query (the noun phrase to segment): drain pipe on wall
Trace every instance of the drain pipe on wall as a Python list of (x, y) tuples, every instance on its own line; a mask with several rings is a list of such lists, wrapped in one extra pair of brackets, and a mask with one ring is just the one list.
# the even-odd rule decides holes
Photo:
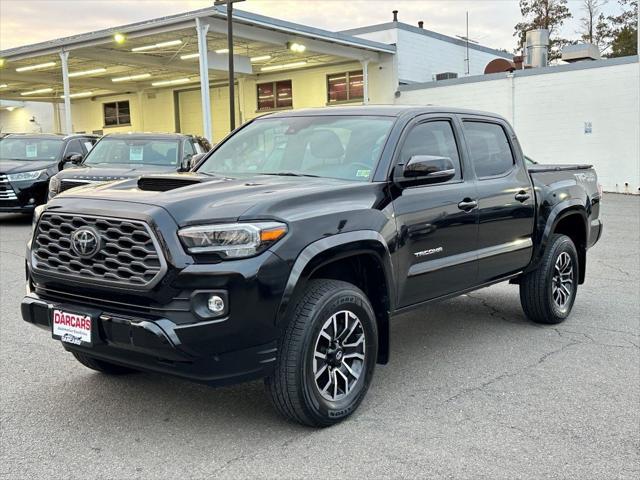
[(509, 72), (506, 77), (510, 79), (511, 99), (510, 103), (511, 117), (511, 125), (515, 130), (515, 71), (513, 72)]

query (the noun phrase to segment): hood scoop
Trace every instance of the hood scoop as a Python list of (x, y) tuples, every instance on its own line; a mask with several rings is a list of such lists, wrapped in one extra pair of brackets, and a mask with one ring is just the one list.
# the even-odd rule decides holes
[(150, 175), (139, 177), (137, 184), (139, 189), (145, 191), (150, 191), (165, 192), (183, 187), (201, 183), (202, 182), (202, 178), (196, 176), (186, 175)]

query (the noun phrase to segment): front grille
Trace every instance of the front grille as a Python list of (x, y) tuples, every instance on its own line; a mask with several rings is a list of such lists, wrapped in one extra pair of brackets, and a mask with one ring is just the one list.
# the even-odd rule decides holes
[(14, 191), (5, 174), (0, 174), (0, 200), (17, 200), (17, 197)]
[[(45, 212), (39, 220), (34, 237), (32, 255), (34, 271), (54, 277), (69, 278), (76, 281), (145, 290), (150, 288), (158, 282), (166, 270), (166, 264), (160, 250), (159, 245), (147, 224), (139, 221), (106, 217), (97, 217), (67, 213)], [(101, 239), (100, 249), (90, 258), (81, 257), (71, 247), (71, 236), (78, 228), (91, 226)]]

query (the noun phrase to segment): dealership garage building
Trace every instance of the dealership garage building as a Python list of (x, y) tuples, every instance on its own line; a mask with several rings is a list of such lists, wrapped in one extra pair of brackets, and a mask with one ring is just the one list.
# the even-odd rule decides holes
[[(395, 13), (391, 22), (339, 32), (328, 31), (236, 10), (234, 14), (235, 125), (270, 111), (332, 105), (412, 103), (478, 108), (503, 114), (514, 123), (526, 153), (545, 163), (591, 163), (597, 167), (606, 190), (638, 193), (640, 178), (638, 57), (594, 62), (588, 69), (581, 65), (553, 66), (533, 70), (559, 75), (532, 75), (532, 70), (484, 75), (486, 65), (497, 58), (511, 60), (511, 54), (449, 36), (398, 21)], [(48, 131), (109, 133), (126, 132), (179, 132), (202, 135), (217, 142), (230, 131), (226, 10), (218, 6), (185, 13), (0, 51), (0, 127), (2, 132)]]

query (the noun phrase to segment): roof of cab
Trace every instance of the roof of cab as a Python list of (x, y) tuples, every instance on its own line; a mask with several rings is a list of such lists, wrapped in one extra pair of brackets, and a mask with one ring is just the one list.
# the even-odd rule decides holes
[(271, 113), (264, 115), (264, 117), (269, 117), (316, 116), (361, 115), (398, 117), (406, 115), (412, 115), (436, 113), (469, 114), (503, 118), (499, 115), (494, 113), (442, 106), (422, 105), (367, 105), (365, 106), (335, 106), (284, 111)]
[(35, 138), (50, 139), (59, 139), (63, 140), (75, 138), (84, 138), (88, 137), (95, 138), (99, 138), (99, 135), (93, 134), (77, 134), (77, 133), (66, 135), (68, 134), (56, 133), (8, 133), (6, 137), (30, 138), (31, 139)]
[(138, 132), (131, 132), (129, 133), (119, 133), (107, 134), (104, 136), (105, 138), (126, 139), (144, 139), (167, 140), (178, 140), (192, 137), (191, 135), (178, 133), (160, 133)]

